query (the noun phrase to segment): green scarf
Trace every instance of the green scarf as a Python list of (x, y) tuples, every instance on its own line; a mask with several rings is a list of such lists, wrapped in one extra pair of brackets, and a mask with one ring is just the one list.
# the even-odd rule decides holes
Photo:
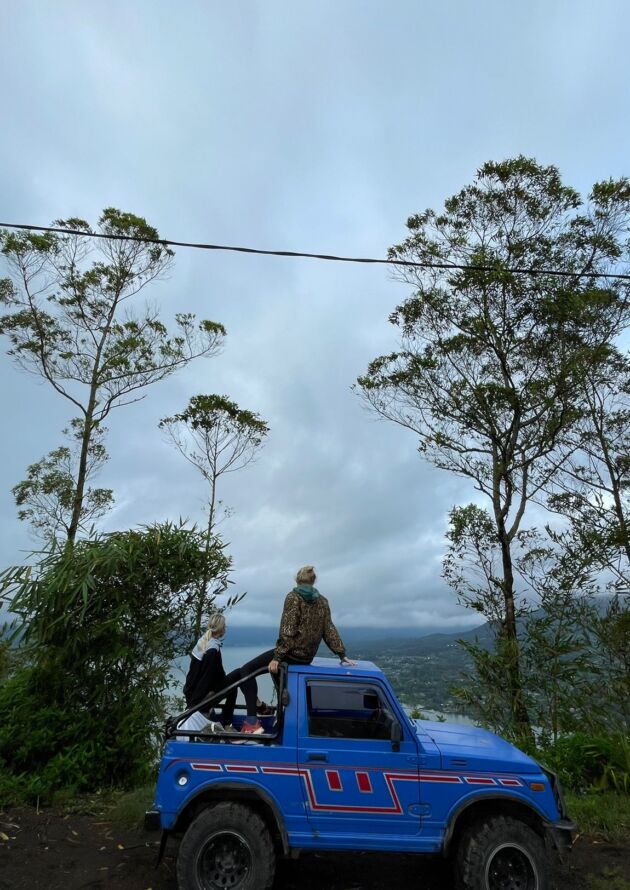
[(298, 593), (305, 602), (312, 602), (317, 599), (318, 599), (320, 595), (318, 590), (311, 585), (299, 585), (294, 588), (294, 592)]

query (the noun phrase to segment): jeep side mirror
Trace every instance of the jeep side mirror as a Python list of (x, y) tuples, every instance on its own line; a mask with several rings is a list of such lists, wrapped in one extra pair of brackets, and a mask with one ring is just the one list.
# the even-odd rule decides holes
[(396, 721), (393, 721), (391, 728), (391, 732), (390, 734), (392, 751), (397, 752), (400, 750), (400, 743), (402, 739), (402, 729), (400, 724)]

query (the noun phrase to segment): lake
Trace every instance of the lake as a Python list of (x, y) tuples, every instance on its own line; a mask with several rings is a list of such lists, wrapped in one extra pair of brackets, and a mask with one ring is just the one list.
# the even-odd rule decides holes
[[(263, 653), (264, 649), (256, 646), (233, 646), (225, 645), (222, 651), (222, 658), (226, 674)], [(170, 691), (174, 695), (181, 696), (186, 674), (190, 663), (190, 656), (179, 657), (174, 663), (172, 669), (174, 679)], [(257, 678), (259, 693), (259, 697), (268, 703), (275, 702), (274, 694), (276, 690), (269, 674), (265, 673)], [(436, 720), (440, 714), (445, 717), (448, 722), (464, 725), (474, 725), (473, 721), (465, 715), (445, 712), (435, 712), (423, 709), (422, 713), (426, 720)], [(410, 714), (411, 708), (405, 706), (405, 710)], [(269, 647), (273, 646), (273, 641)]]

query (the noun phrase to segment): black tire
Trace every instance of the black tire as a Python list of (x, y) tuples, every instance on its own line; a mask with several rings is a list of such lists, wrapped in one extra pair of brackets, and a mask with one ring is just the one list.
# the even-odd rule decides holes
[(458, 843), (455, 855), (454, 866), (457, 887), (461, 890), (550, 890), (549, 865), (544, 840), (528, 825), (517, 819), (505, 816), (495, 816), (472, 824), (464, 832)]
[(263, 819), (247, 805), (227, 802), (223, 802), (206, 809), (198, 815), (188, 828), (180, 844), (177, 861), (178, 890), (267, 890), (273, 882), (275, 871), (275, 851), (270, 833)]

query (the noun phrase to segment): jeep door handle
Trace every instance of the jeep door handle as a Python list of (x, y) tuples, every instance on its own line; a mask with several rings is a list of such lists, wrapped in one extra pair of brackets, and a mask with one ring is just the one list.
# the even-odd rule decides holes
[(328, 762), (328, 755), (326, 752), (322, 752), (308, 751), (306, 754), (306, 759), (309, 761), (317, 761)]

